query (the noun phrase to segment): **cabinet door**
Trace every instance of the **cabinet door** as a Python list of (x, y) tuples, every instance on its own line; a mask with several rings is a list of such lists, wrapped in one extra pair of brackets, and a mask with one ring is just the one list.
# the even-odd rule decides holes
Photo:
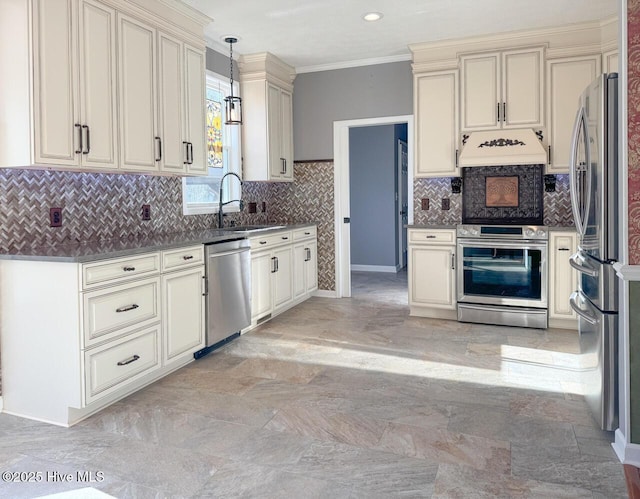
[(281, 125), (280, 89), (273, 85), (267, 83), (267, 129), (268, 149), (269, 173), (271, 178), (280, 178), (284, 173), (284, 159), (281, 153)]
[(101, 3), (93, 0), (82, 0), (79, 5), (79, 34), (80, 104), (83, 139), (82, 156), (82, 165), (87, 167), (117, 169), (117, 141), (116, 60), (116, 11)]
[(547, 62), (548, 122), (547, 132), (549, 137), (550, 155), (546, 172), (556, 174), (569, 172), (569, 167), (571, 136), (578, 105), (579, 97), (585, 89), (600, 73), (600, 54), (595, 55), (551, 60)]
[(186, 137), (190, 144), (189, 148), (190, 160), (187, 166), (187, 173), (206, 175), (208, 171), (206, 162), (205, 125), (205, 53), (201, 50), (185, 45), (185, 108), (186, 112), (185, 123)]
[(415, 177), (434, 177), (459, 176), (457, 165), (458, 131), (458, 71), (447, 71), (426, 74), (418, 76), (415, 80), (414, 112), (416, 119), (415, 139), (416, 147)]
[(270, 252), (263, 252), (252, 255), (251, 262), (251, 304), (252, 322), (270, 313), (272, 309), (272, 294), (271, 277), (273, 265)]
[(569, 261), (570, 256), (575, 253), (577, 246), (577, 237), (576, 233), (563, 232), (550, 232), (550, 257), (549, 274), (550, 278), (549, 295), (549, 301), (550, 307), (549, 314), (550, 318), (569, 319), (577, 320), (576, 315), (569, 303), (569, 296), (578, 288), (578, 276), (576, 271), (570, 266)]
[(286, 246), (273, 251), (273, 255), (276, 259), (276, 271), (273, 275), (273, 308), (276, 309), (285, 305), (293, 300), (293, 251), (291, 246)]
[(429, 306), (428, 307), (454, 310), (456, 306), (455, 291), (455, 273), (454, 266), (455, 246), (428, 246), (410, 246), (409, 251), (409, 305)]
[(183, 96), (182, 92), (183, 82), (183, 46), (181, 42), (160, 32), (158, 39), (158, 58), (159, 62), (158, 87), (159, 98), (158, 103), (159, 124), (158, 128), (159, 144), (160, 170), (180, 173), (186, 171), (185, 156), (186, 148), (183, 144)]
[(293, 139), (292, 116), (292, 94), (281, 89), (280, 94), (281, 124), (280, 132), (281, 150), (281, 155), (284, 161), (282, 177), (286, 179), (293, 179)]
[(293, 298), (295, 299), (305, 294), (307, 287), (306, 264), (307, 252), (306, 250), (307, 246), (303, 243), (293, 246)]
[(163, 332), (165, 341), (164, 358), (165, 364), (186, 357), (190, 357), (192, 353), (204, 347), (205, 314), (203, 290), (204, 266), (166, 274), (162, 276), (163, 302)]
[[(72, 0), (35, 0), (33, 4), (33, 11), (34, 95), (35, 163), (72, 166), (80, 164), (80, 129), (78, 104), (76, 98), (78, 91), (76, 60), (76, 31), (73, 25), (73, 20), (76, 2)], [(9, 78), (9, 74), (2, 77)]]
[(314, 291), (318, 288), (317, 267), (317, 241), (310, 241), (305, 245), (305, 249), (308, 249), (305, 265), (306, 281), (306, 292), (309, 293)]
[(500, 54), (494, 52), (493, 54), (471, 55), (461, 57), (462, 80), (461, 87), (461, 104), (462, 130), (478, 130), (496, 128), (498, 124), (498, 104), (501, 100), (499, 80), (500, 72)]
[(502, 57), (502, 106), (501, 124), (504, 128), (544, 126), (543, 111), (543, 48), (503, 52)]
[(159, 148), (156, 131), (157, 102), (156, 97), (156, 65), (155, 61), (156, 45), (156, 33), (154, 28), (130, 17), (118, 13), (119, 66), (119, 109), (121, 168), (134, 171), (157, 171), (159, 167)]

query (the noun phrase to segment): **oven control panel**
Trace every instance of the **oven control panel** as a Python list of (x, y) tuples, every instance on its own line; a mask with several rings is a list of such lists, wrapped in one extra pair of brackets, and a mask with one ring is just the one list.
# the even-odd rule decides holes
[(457, 236), (460, 238), (503, 239), (526, 240), (548, 240), (548, 228), (545, 226), (531, 226), (509, 225), (457, 225)]

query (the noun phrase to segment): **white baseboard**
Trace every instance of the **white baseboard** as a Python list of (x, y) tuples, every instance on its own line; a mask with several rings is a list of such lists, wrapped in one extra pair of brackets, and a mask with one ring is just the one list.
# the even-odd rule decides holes
[(388, 266), (366, 265), (359, 265), (351, 264), (351, 271), (370, 272), (378, 272), (393, 273), (397, 273), (398, 271), (396, 266)]
[(326, 298), (337, 298), (337, 294), (335, 290), (316, 290), (313, 294), (312, 296)]
[(640, 467), (640, 445), (627, 442), (626, 439), (620, 429), (615, 430), (615, 441), (611, 444), (617, 456), (622, 464), (627, 464)]

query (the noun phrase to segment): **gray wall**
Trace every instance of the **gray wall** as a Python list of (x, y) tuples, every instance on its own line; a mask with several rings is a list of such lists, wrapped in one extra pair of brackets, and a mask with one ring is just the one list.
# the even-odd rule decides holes
[[(227, 77), (230, 77), (229, 54), (222, 54), (207, 47), (206, 50), (206, 69)], [(237, 63), (234, 59), (234, 81), (239, 81), (239, 72)]]
[(394, 124), (368, 127), (355, 127), (349, 129), (350, 174), (351, 255), (351, 264), (358, 265), (396, 266), (396, 252), (395, 187), (396, 182), (395, 163), (395, 129)]
[(410, 61), (310, 73), (299, 74), (294, 81), (293, 114), (295, 160), (306, 161), (322, 159), (333, 159), (333, 122), (339, 120), (359, 119), (412, 114), (413, 81)]

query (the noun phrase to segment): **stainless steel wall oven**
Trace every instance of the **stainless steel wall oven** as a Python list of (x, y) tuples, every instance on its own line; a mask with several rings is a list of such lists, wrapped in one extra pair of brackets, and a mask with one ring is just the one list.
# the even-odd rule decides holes
[(457, 230), (457, 286), (458, 320), (465, 322), (474, 322), (538, 328), (546, 328), (548, 318), (547, 277), (548, 235), (546, 227), (536, 226), (460, 225)]

